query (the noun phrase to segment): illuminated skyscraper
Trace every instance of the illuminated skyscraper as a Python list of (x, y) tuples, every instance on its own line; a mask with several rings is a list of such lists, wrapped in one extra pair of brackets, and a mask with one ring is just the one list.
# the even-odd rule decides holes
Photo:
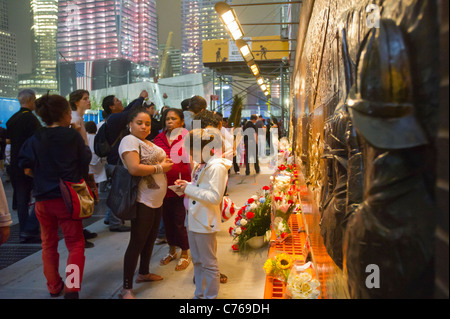
[(221, 0), (182, 0), (182, 48), (183, 70), (183, 74), (194, 73), (201, 73), (203, 69), (202, 56), (202, 42), (205, 40), (220, 39), (228, 38), (228, 36), (217, 14), (216, 15), (214, 5)]
[(8, 13), (6, 0), (0, 0), (0, 97), (16, 97), (17, 93), (17, 70), (16, 47), (16, 39), (15, 34), (8, 32)]
[(137, 63), (150, 63), (157, 68), (155, 57), (158, 57), (157, 37), (156, 0), (59, 0), (58, 42), (58, 50), (65, 57), (66, 61), (93, 61), (101, 59), (125, 59)]
[[(152, 74), (152, 70), (158, 70), (158, 46), (156, 0), (59, 0), (57, 48), (61, 69), (63, 93), (75, 89), (75, 75), (80, 76), (74, 64), (77, 63), (78, 67), (80, 62), (93, 62), (92, 73), (85, 75), (92, 79), (92, 89), (98, 89), (130, 83), (137, 81)], [(143, 76), (142, 67), (146, 69)]]
[(56, 42), (58, 14), (58, 0), (30, 0), (32, 19), (32, 74), (21, 76), (21, 80), (19, 84), (20, 88), (29, 88), (33, 89), (39, 94), (45, 94), (48, 90), (57, 91), (58, 87), (57, 74), (57, 59)]

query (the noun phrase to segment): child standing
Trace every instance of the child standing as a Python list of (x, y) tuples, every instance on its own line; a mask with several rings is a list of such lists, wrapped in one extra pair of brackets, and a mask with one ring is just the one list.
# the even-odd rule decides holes
[[(217, 130), (194, 129), (185, 140), (186, 151), (189, 151), (194, 160), (198, 160), (193, 169), (191, 183), (179, 179), (175, 183), (186, 196), (185, 205), (187, 209), (186, 225), (193, 264), (196, 287), (195, 294), (195, 299), (213, 299), (217, 298), (220, 282), (220, 273), (217, 258), (217, 233), (220, 229), (221, 217), (221, 205), (227, 181), (228, 175), (232, 162), (215, 154), (214, 149), (208, 152), (212, 147), (209, 143), (222, 147), (221, 133)], [(193, 147), (198, 145), (202, 146), (197, 149)]]

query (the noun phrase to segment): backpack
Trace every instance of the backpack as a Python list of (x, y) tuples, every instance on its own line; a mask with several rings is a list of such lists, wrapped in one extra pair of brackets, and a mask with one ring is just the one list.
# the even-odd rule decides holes
[(106, 157), (108, 156), (110, 152), (112, 147), (118, 143), (124, 136), (123, 132), (122, 131), (112, 145), (110, 145), (106, 137), (106, 123), (100, 127), (100, 128), (95, 136), (94, 141), (94, 150), (95, 154), (101, 158)]
[(106, 138), (106, 132), (105, 126), (106, 128), (106, 123), (100, 127), (100, 128), (95, 136), (94, 141), (94, 150), (95, 154), (101, 158), (103, 157), (107, 157), (111, 149), (111, 146), (108, 142)]

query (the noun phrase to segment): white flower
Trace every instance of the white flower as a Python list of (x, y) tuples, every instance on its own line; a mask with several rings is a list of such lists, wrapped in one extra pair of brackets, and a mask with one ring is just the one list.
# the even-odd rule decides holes
[(258, 197), (260, 196), (254, 195), (250, 198), (252, 198), (256, 201), (260, 198)]
[(246, 223), (248, 223), (246, 219), (241, 219), (240, 222), (240, 226), (244, 226), (248, 224)]
[(320, 293), (318, 289), (319, 285), (318, 281), (312, 278), (310, 274), (305, 272), (290, 276), (288, 280), (287, 289), (291, 292), (293, 299), (316, 299), (319, 297)]
[(239, 227), (238, 226), (235, 230), (235, 234), (240, 235), (242, 233), (242, 229)]
[(254, 201), (250, 206), (250, 210), (253, 211), (257, 209), (258, 207), (258, 203), (257, 205)]

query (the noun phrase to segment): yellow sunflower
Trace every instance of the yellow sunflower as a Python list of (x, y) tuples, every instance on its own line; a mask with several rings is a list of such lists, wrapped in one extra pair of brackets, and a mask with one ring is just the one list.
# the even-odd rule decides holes
[(276, 264), (278, 268), (283, 270), (290, 269), (292, 266), (293, 262), (292, 258), (288, 255), (284, 253), (282, 253), (276, 257)]
[(272, 273), (273, 267), (273, 263), (272, 259), (268, 259), (265, 263), (263, 267), (266, 272), (267, 275), (270, 275)]

